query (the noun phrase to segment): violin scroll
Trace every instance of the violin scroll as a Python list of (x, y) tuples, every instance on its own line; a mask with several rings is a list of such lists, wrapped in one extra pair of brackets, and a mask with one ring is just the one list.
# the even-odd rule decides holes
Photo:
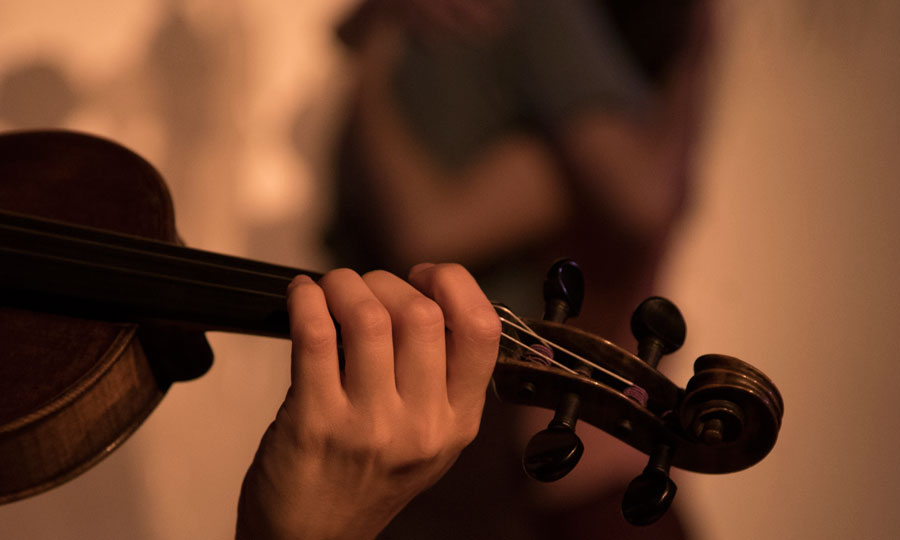
[(745, 451), (762, 459), (770, 450), (779, 430), (784, 406), (779, 392), (772, 382), (760, 371), (751, 365), (736, 358), (724, 355), (708, 354), (697, 359), (694, 365), (695, 375), (689, 380), (679, 414), (682, 428), (695, 439), (711, 447), (741, 446)]

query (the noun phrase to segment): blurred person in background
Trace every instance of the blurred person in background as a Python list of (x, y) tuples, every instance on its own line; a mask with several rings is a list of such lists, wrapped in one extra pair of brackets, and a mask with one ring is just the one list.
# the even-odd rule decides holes
[[(418, 0), (368, 0), (345, 21), (338, 33), (356, 57), (359, 77), (337, 158), (338, 207), (329, 242), (339, 262), (360, 270), (383, 267), (399, 272), (418, 260), (458, 261), (472, 269), (488, 296), (529, 317), (541, 312), (540, 284), (550, 263), (563, 256), (577, 260), (585, 272), (586, 292), (581, 316), (571, 322), (626, 347), (633, 341), (627, 328), (631, 310), (653, 291), (653, 282), (670, 234), (684, 210), (701, 111), (710, 37), (710, 8), (701, 0), (664, 1)], [(556, 485), (536, 486), (521, 474), (518, 455), (530, 435), (546, 426), (548, 418), (535, 412), (516, 413), (489, 401), (480, 436), (445, 479), (410, 505), (384, 533), (384, 538), (573, 537), (605, 533), (614, 538), (688, 538), (675, 510), (653, 527), (638, 529), (626, 525), (618, 510), (625, 484), (643, 468), (646, 458), (596, 430), (581, 428), (586, 448), (582, 464)]]

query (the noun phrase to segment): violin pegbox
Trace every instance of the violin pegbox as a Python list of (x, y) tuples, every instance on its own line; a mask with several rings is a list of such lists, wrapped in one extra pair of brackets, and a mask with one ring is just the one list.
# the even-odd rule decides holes
[(670, 466), (703, 473), (726, 473), (748, 468), (764, 458), (775, 444), (783, 415), (783, 401), (776, 387), (762, 372), (739, 359), (723, 355), (702, 355), (694, 365), (695, 373), (683, 390), (656, 369), (662, 356), (677, 351), (685, 342), (686, 326), (680, 311), (671, 301), (654, 296), (641, 303), (632, 315), (631, 328), (639, 346), (636, 354), (594, 335), (562, 323), (579, 312), (584, 284), (578, 265), (568, 259), (553, 264), (544, 282), (545, 320), (523, 320), (503, 305), (495, 305), (504, 327), (500, 353), (492, 385), (501, 400), (556, 411), (551, 423), (527, 443), (522, 462), (528, 476), (547, 483), (563, 477), (575, 467), (585, 448), (574, 430), (578, 420), (585, 421), (650, 456), (644, 471), (629, 484), (622, 502), (623, 515), (631, 524), (646, 525), (655, 522), (669, 509), (677, 488), (669, 476)]

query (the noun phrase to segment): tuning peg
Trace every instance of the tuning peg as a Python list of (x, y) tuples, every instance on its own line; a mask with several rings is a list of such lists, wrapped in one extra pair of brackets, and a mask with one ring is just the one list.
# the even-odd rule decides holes
[(584, 278), (581, 270), (577, 263), (569, 259), (561, 259), (553, 264), (547, 274), (543, 286), (543, 294), (545, 303), (544, 320), (556, 322), (565, 322), (566, 318), (578, 316), (581, 308), (584, 294)]
[(577, 414), (580, 403), (580, 397), (574, 393), (565, 393), (553, 419), (545, 430), (539, 432), (532, 437), (526, 447), (523, 457), (523, 465), (527, 474), (538, 481), (549, 482), (560, 479), (570, 472), (577, 464), (583, 454), (584, 446), (574, 429), (577, 421)]
[[(674, 499), (677, 487), (669, 476), (672, 451), (672, 447), (667, 444), (658, 444), (651, 454), (648, 464), (640, 475), (629, 484), (622, 502), (622, 511), (626, 520), (633, 525), (649, 525), (658, 520), (668, 509)], [(686, 325), (682, 314), (672, 302), (662, 297), (650, 297), (643, 301), (634, 311), (631, 321), (631, 330), (638, 343), (638, 356), (651, 367), (656, 368), (662, 356), (676, 351), (683, 345), (686, 335)], [(645, 394), (642, 402), (646, 402)]]
[[(527, 474), (536, 480), (547, 482), (558, 480), (570, 472), (580, 459), (584, 449), (583, 443), (575, 432), (575, 428), (581, 397), (575, 392), (566, 392), (562, 396), (556, 412), (548, 427), (534, 435), (527, 444), (523, 457), (523, 466)], [(580, 312), (584, 293), (584, 278), (579, 266), (573, 260), (563, 259), (553, 264), (547, 274), (543, 286), (545, 305), (544, 320), (562, 323), (570, 316), (575, 316)], [(588, 376), (590, 372), (582, 372)]]
[(671, 446), (659, 443), (651, 454), (649, 462), (644, 471), (629, 484), (622, 501), (622, 513), (626, 520), (633, 525), (649, 525), (655, 522), (664, 515), (673, 502), (677, 489), (676, 485), (669, 476), (672, 451)]
[(638, 356), (652, 367), (656, 367), (662, 355), (671, 353), (679, 349), (684, 343), (686, 335), (686, 326), (683, 316), (675, 305), (670, 301), (661, 297), (650, 297), (643, 301), (634, 311), (631, 321), (631, 329), (634, 336), (638, 341)]

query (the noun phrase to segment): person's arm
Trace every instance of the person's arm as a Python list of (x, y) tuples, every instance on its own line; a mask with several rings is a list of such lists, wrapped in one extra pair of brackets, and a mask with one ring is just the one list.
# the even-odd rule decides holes
[[(390, 74), (402, 43), (399, 29), (382, 26), (371, 31), (360, 57), (362, 72), (357, 108), (358, 129), (366, 162), (377, 185), (372, 204), (379, 208), (392, 242), (395, 257), (405, 264), (412, 260), (459, 260), (473, 265), (558, 232), (578, 206), (600, 220), (607, 229), (638, 243), (652, 243), (664, 235), (682, 207), (702, 99), (704, 39), (698, 37), (679, 63), (665, 89), (642, 107), (622, 108), (587, 105), (559, 120), (553, 131), (541, 137), (521, 132), (508, 134), (489, 145), (466, 167), (452, 172), (443, 167), (418, 140), (402, 116), (390, 87)], [(557, 141), (551, 146), (548, 136)]]
[(693, 6), (685, 45), (667, 72), (666, 84), (641, 108), (609, 111), (599, 106), (588, 106), (560, 122), (557, 133), (564, 162), (568, 163), (582, 195), (590, 201), (590, 207), (604, 217), (604, 224), (639, 245), (658, 242), (681, 212), (692, 171), (692, 161), (702, 121), (711, 51), (711, 12), (707, 2), (700, 0)]
[[(373, 539), (413, 497), (440, 478), (477, 433), (487, 385), (497, 356), (500, 325), (495, 312), (470, 275), (460, 265), (421, 265), (412, 268), (408, 283), (386, 272), (376, 271), (361, 276), (347, 269), (332, 271), (317, 283), (302, 275), (291, 282), (288, 297), (292, 342), (291, 387), (276, 417), (264, 435), (255, 458), (245, 478), (239, 501), (237, 539)], [(333, 317), (340, 324), (345, 366), (339, 370), (337, 339)]]
[(550, 149), (538, 137), (524, 133), (510, 134), (487, 148), (469, 165), (458, 171), (450, 171), (440, 166), (411, 130), (399, 110), (389, 83), (390, 74), (402, 43), (402, 33), (396, 26), (382, 25), (372, 29), (360, 55), (361, 78), (356, 107), (356, 119), (364, 160), (374, 177), (368, 180), (375, 184), (373, 205), (377, 207), (392, 241), (393, 254), (401, 265), (418, 260), (457, 260), (470, 265), (495, 258), (499, 249), (507, 251), (554, 230), (564, 222), (569, 212), (569, 205), (557, 163)]

